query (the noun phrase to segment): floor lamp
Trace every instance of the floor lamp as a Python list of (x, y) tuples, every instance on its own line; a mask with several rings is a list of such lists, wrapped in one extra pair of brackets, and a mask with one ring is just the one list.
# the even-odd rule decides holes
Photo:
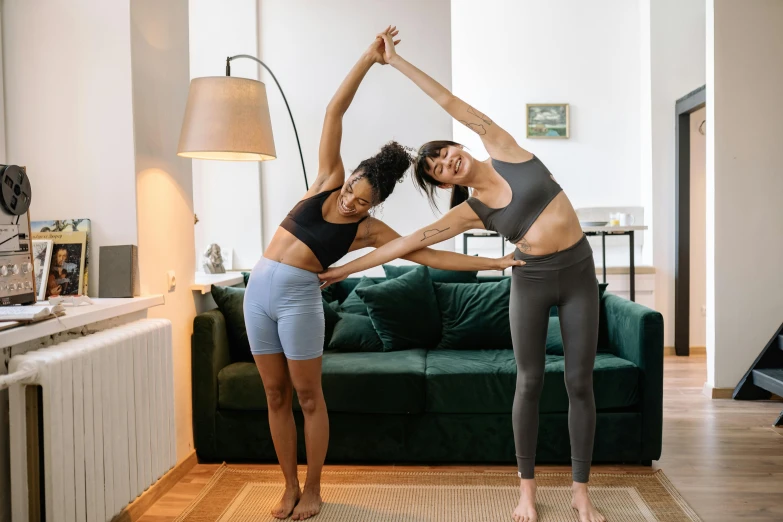
[(201, 159), (236, 161), (263, 161), (275, 159), (276, 155), (265, 85), (260, 81), (230, 76), (230, 62), (238, 58), (246, 58), (254, 60), (266, 69), (272, 77), (281, 93), (293, 125), (300, 156), (306, 189), (309, 189), (299, 137), (291, 111), (282, 89), (274, 74), (261, 60), (249, 55), (238, 55), (226, 58), (226, 76), (194, 78), (191, 83), (177, 152), (178, 156)]

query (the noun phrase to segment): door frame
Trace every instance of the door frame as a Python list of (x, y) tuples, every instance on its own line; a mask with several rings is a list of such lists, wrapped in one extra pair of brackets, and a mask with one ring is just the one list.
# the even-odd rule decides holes
[(675, 104), (675, 304), (675, 320), (674, 331), (676, 356), (689, 356), (690, 330), (690, 192), (691, 177), (690, 166), (691, 157), (690, 144), (690, 114), (706, 106), (706, 84), (677, 100)]

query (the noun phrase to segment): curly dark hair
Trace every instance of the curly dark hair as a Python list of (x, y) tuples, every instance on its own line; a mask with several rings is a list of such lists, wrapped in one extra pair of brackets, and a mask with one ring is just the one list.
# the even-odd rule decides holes
[[(414, 179), (418, 188), (425, 193), (433, 209), (437, 209), (435, 191), (441, 184), (430, 175), (427, 171), (428, 169), (427, 158), (434, 159), (438, 158), (442, 149), (450, 146), (463, 147), (461, 144), (448, 140), (438, 140), (425, 143), (421, 146), (415, 159)], [(453, 208), (468, 199), (468, 192), (467, 188), (459, 185), (454, 185), (451, 196), (450, 207)]]
[(396, 184), (402, 181), (406, 172), (411, 166), (413, 162), (413, 158), (404, 147), (395, 141), (391, 141), (383, 146), (378, 154), (361, 162), (354, 172), (361, 173), (358, 179), (362, 178), (366, 179), (373, 189), (374, 199), (373, 204), (377, 205), (385, 201), (393, 191)]

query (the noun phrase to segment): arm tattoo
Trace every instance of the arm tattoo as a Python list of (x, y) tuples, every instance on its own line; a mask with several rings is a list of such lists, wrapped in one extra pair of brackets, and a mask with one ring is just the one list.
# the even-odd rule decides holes
[(459, 120), (461, 123), (478, 134), (480, 135), (484, 135), (486, 134), (486, 130), (483, 125), (480, 124), (470, 123), (464, 120)]
[(461, 123), (478, 134), (481, 135), (485, 135), (487, 131), (484, 125), (488, 126), (492, 126), (492, 121), (485, 115), (481, 113), (469, 105), (466, 111), (470, 114), (478, 118), (481, 123), (476, 123), (465, 120), (459, 120)]
[(444, 232), (450, 228), (451, 227), (446, 228), (442, 230), (436, 229), (431, 229), (424, 231), (423, 237), (420, 241), (424, 241), (434, 236)]
[(524, 238), (522, 238), (517, 245), (521, 252), (526, 253), (530, 251), (531, 247), (527, 240)]
[(467, 110), (467, 112), (476, 116), (481, 120), (488, 125), (492, 125), (492, 121), (485, 115), (481, 113), (472, 107), (470, 105)]

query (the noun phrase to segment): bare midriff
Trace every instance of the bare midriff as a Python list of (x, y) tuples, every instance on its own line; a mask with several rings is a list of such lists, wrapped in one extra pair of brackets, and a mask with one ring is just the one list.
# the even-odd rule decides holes
[(323, 271), (320, 263), (310, 248), (288, 231), (281, 227), (278, 227), (274, 236), (263, 254), (265, 258), (284, 264), (312, 272), (319, 273)]
[(524, 253), (532, 255), (546, 255), (567, 249), (577, 243), (584, 236), (576, 213), (565, 192), (561, 191), (547, 206), (528, 230), (523, 239), (516, 243), (517, 248)]

